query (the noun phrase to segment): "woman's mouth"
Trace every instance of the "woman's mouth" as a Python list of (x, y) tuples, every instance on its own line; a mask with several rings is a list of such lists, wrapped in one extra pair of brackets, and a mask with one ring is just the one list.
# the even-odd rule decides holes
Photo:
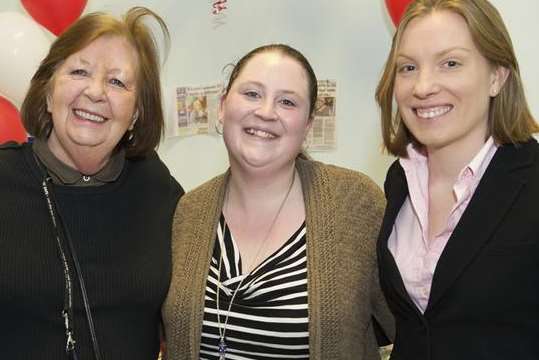
[(414, 108), (414, 111), (418, 117), (425, 119), (428, 119), (438, 117), (444, 115), (453, 109), (453, 105), (446, 105), (442, 106), (424, 107), (418, 108)]
[(73, 111), (75, 115), (81, 119), (97, 123), (102, 123), (108, 119), (98, 114), (97, 114), (78, 109), (76, 109)]
[(273, 139), (277, 137), (276, 135), (267, 131), (259, 129), (251, 128), (246, 128), (244, 131), (248, 134), (254, 136), (265, 139)]

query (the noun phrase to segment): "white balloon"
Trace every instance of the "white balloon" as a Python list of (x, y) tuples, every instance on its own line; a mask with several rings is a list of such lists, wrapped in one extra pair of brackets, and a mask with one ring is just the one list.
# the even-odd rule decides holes
[(46, 36), (38, 24), (29, 17), (20, 13), (7, 11), (9, 12), (0, 12), (0, 93), (11, 100), (14, 105), (20, 107), (25, 96), (30, 83), (31, 78), (37, 69), (42, 59), (47, 55), (51, 42)]

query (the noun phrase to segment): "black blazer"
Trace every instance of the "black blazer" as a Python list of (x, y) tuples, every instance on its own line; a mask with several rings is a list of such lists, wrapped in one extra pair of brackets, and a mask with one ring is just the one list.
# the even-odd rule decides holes
[(408, 295), (395, 261), (386, 245), (397, 215), (408, 194), (407, 182), (403, 170), (398, 161), (394, 162), (388, 171), (385, 183), (387, 206), (378, 242), (378, 255), (381, 285), (389, 305), (396, 319), (397, 328), (392, 360), (480, 360), (516, 360), (539, 359), (539, 146), (534, 139), (518, 146), (504, 145), (498, 149), (481, 180), (472, 198), (442, 253), (434, 273), (429, 301), (425, 313), (421, 314)]

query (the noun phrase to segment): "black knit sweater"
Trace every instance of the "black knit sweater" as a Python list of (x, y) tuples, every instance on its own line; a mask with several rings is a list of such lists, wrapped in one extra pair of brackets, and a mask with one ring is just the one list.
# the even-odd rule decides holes
[[(71, 236), (81, 266), (103, 359), (153, 360), (158, 356), (159, 340), (160, 308), (168, 289), (171, 269), (170, 246), (171, 220), (175, 206), (183, 191), (154, 152), (145, 159), (127, 161), (118, 181), (98, 187), (76, 187), (51, 185), (58, 203), (58, 209)], [(43, 177), (32, 153), (31, 145), (16, 145), (0, 148), (0, 359), (66, 359), (64, 326), (61, 312), (64, 302), (64, 276), (41, 184)], [(87, 323), (81, 300), (79, 287), (75, 284), (74, 293), (76, 347), (81, 360), (93, 359)]]

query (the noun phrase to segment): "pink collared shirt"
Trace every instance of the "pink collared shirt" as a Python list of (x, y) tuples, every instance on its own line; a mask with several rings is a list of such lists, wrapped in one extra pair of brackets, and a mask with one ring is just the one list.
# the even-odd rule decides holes
[(453, 188), (456, 203), (450, 212), (446, 227), (429, 242), (428, 204), (429, 200), (428, 191), (428, 170), (427, 157), (409, 145), (407, 149), (409, 158), (400, 158), (399, 162), (404, 170), (408, 185), (409, 193), (397, 216), (392, 232), (388, 240), (388, 247), (396, 262), (408, 293), (420, 311), (424, 313), (428, 303), (434, 271), (441, 254), (475, 191), (480, 180), (498, 148), (491, 136), (469, 164), (462, 169)]

